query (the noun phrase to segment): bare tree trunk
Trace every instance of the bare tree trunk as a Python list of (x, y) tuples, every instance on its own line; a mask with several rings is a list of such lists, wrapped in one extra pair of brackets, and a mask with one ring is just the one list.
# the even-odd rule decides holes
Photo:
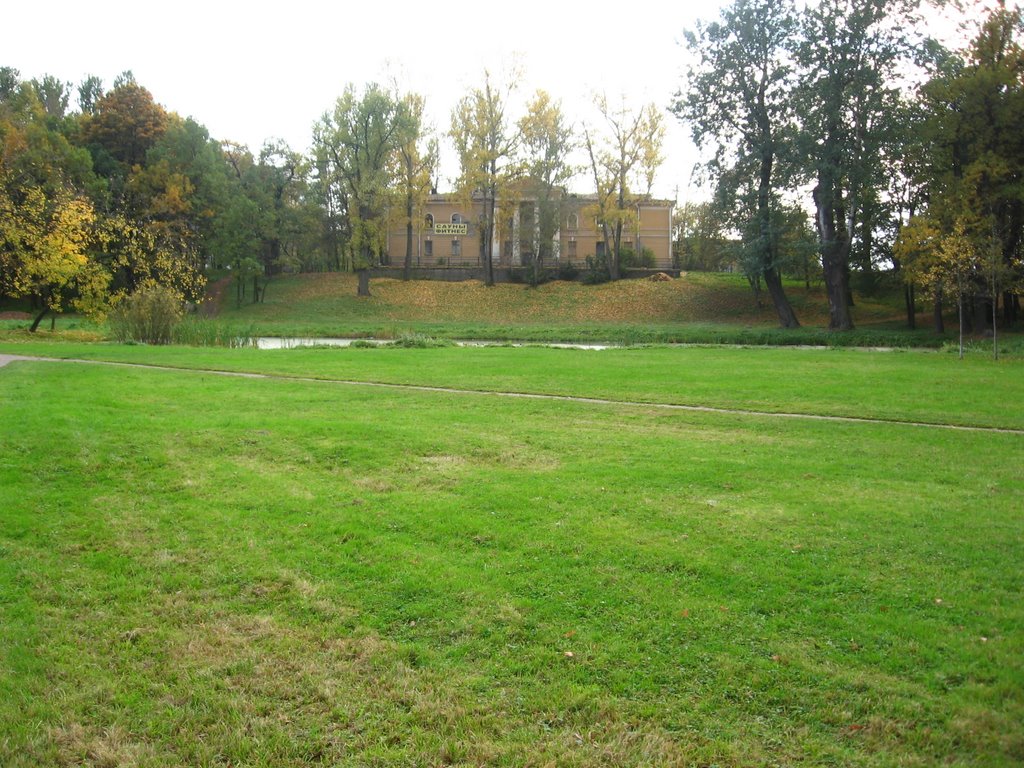
[(907, 316), (907, 324), (909, 329), (916, 330), (916, 322), (915, 301), (914, 286), (908, 283), (904, 285), (904, 297)]
[(782, 328), (799, 328), (800, 324), (785, 294), (780, 275), (774, 267), (764, 270), (764, 279), (778, 316)]
[(30, 332), (35, 333), (39, 325), (44, 317), (49, 311), (49, 307), (44, 304), (43, 309), (35, 318), (29, 329)]
[(814, 198), (817, 216), (817, 225), (822, 258), (823, 274), (826, 285), (830, 314), (829, 329), (835, 331), (846, 331), (854, 328), (849, 305), (849, 275), (847, 267), (850, 245), (848, 233), (840, 231), (836, 224), (836, 219), (830, 187), (824, 180), (820, 180), (814, 191)]
[(621, 219), (615, 223), (612, 248), (608, 248), (606, 243), (606, 257), (610, 280), (620, 280), (620, 260), (621, 238), (622, 225)]
[(367, 297), (371, 296), (370, 287), (370, 274), (369, 269), (364, 267), (356, 271), (358, 279), (357, 296), (363, 297)]
[(993, 358), (998, 360), (998, 333), (997, 326), (998, 304), (998, 291), (994, 290), (993, 292), (992, 313), (992, 332), (993, 354)]
[(771, 231), (771, 210), (770, 201), (771, 179), (774, 162), (774, 157), (770, 143), (766, 143), (761, 155), (758, 197), (758, 222), (761, 240), (761, 270), (782, 328), (798, 328), (800, 324), (790, 303), (784, 292), (781, 277), (775, 265), (775, 248)]
[(484, 268), (485, 286), (494, 286), (494, 280), (493, 263), (492, 259), (493, 251), (493, 240), (495, 224), (496, 196), (496, 189), (492, 186), (488, 190), (485, 202), (485, 214), (484, 252), (483, 256)]
[(412, 220), (414, 204), (412, 193), (408, 192), (406, 198), (406, 249), (403, 273), (403, 280), (408, 281), (411, 276), (413, 241), (413, 225)]

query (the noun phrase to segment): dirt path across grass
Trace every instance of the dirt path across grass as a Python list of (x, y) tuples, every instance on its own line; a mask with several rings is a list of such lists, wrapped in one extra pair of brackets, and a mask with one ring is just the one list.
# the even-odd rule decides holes
[(778, 412), (656, 402), (648, 402), (547, 394), (465, 389), (435, 386), (307, 377), (156, 365), (152, 364), (0, 354), (0, 369), (11, 363), (20, 361), (69, 363), (204, 374), (253, 379), (261, 379), (308, 383), (372, 387), (407, 391), (530, 399), (663, 410), (777, 418), (944, 429), (950, 430), (1024, 435), (1024, 429), (958, 425), (934, 422), (904, 421), (880, 418), (839, 416), (791, 412)]

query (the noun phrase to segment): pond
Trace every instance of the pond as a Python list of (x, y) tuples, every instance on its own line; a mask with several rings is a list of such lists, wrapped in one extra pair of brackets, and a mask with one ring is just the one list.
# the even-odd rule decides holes
[[(255, 346), (259, 349), (287, 349), (305, 347), (347, 347), (357, 341), (377, 345), (389, 344), (392, 340), (371, 338), (318, 338), (256, 337)], [(613, 348), (617, 345), (592, 343), (535, 343), (539, 346), (572, 349), (599, 350)], [(453, 342), (456, 346), (466, 347), (509, 346), (508, 342), (500, 342), (469, 340), (457, 340)], [(526, 346), (526, 343), (511, 343), (511, 346)]]

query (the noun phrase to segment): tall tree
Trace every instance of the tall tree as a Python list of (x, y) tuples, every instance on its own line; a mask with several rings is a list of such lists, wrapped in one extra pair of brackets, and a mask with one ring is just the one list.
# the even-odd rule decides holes
[(804, 11), (796, 58), (802, 69), (801, 86), (797, 101), (802, 117), (801, 149), (806, 159), (806, 176), (812, 184), (822, 264), (830, 311), (830, 330), (853, 329), (849, 273), (851, 252), (865, 198), (871, 188), (887, 115), (898, 112), (900, 67), (911, 66), (912, 45), (909, 36), (914, 28), (910, 16), (916, 0), (821, 0)]
[(102, 81), (98, 76), (90, 75), (85, 77), (79, 85), (77, 90), (79, 109), (83, 115), (90, 115), (94, 113), (98, 101), (103, 95), (103, 90)]
[(155, 102), (151, 93), (133, 80), (126, 82), (122, 76), (111, 91), (97, 99), (93, 113), (86, 116), (83, 122), (83, 138), (86, 144), (97, 151), (103, 152), (120, 164), (120, 173), (123, 177), (136, 165), (143, 163), (146, 153), (156, 142), (167, 128), (168, 116), (165, 110)]
[(673, 217), (674, 229), (674, 266), (684, 270), (713, 271), (719, 270), (726, 255), (724, 228), (725, 222), (713, 203), (706, 202), (685, 202), (677, 211)]
[(52, 118), (61, 119), (66, 115), (70, 100), (72, 83), (62, 81), (52, 75), (45, 75), (40, 79), (32, 81), (47, 115)]
[(325, 114), (316, 131), (320, 151), (331, 158), (333, 169), (346, 191), (351, 232), (349, 244), (353, 265), (358, 275), (358, 295), (369, 296), (369, 269), (379, 261), (385, 245), (388, 207), (393, 184), (398, 174), (400, 145), (409, 134), (411, 121), (408, 111), (398, 96), (376, 84), (369, 84), (360, 96), (351, 84), (338, 100), (332, 113)]
[[(921, 99), (912, 97), (902, 99), (901, 109), (889, 116), (889, 122), (895, 134), (884, 164), (888, 174), (884, 187), (888, 207), (889, 235), (886, 255), (892, 264), (894, 272), (903, 283), (904, 301), (908, 328), (916, 329), (916, 287), (913, 281), (905, 279), (904, 266), (896, 247), (903, 230), (924, 207), (927, 199), (927, 189), (925, 181), (926, 142), (922, 134), (921, 127), (924, 121), (924, 105)], [(941, 310), (937, 315), (941, 321)]]
[(538, 90), (527, 106), (527, 113), (521, 119), (518, 125), (522, 140), (524, 171), (537, 206), (538, 250), (533, 260), (533, 282), (539, 282), (544, 263), (559, 255), (553, 251), (557, 246), (556, 237), (564, 211), (565, 187), (576, 173), (576, 168), (568, 162), (570, 154), (575, 148), (576, 140), (571, 127), (567, 122), (560, 103), (552, 100), (546, 92)]
[(631, 109), (623, 99), (614, 107), (604, 95), (598, 95), (594, 101), (600, 117), (600, 130), (590, 125), (584, 128), (585, 143), (598, 198), (596, 216), (603, 232), (609, 277), (614, 280), (620, 277), (622, 234), (635, 221), (637, 204), (649, 197), (655, 176), (663, 160), (662, 151), (665, 131), (661, 111), (652, 103), (638, 110)]
[[(686, 91), (677, 94), (673, 112), (691, 126), (695, 142), (702, 146), (716, 142), (717, 152), (708, 167), (719, 186), (736, 185), (732, 190), (720, 190), (720, 199), (746, 200), (739, 227), (747, 234), (742, 263), (756, 285), (763, 279), (783, 328), (799, 327), (798, 320), (782, 286), (779, 253), (779, 233), (773, 228), (781, 187), (779, 177), (780, 151), (790, 143), (794, 128), (793, 94), (796, 86), (787, 47), (798, 25), (794, 7), (788, 0), (738, 0), (722, 10), (720, 21), (700, 25), (686, 36), (688, 47), (701, 58), (689, 71)], [(741, 189), (751, 190), (749, 195), (742, 194)]]
[(302, 253), (312, 238), (306, 233), (315, 231), (315, 223), (309, 223), (309, 202), (307, 192), (308, 160), (300, 153), (293, 150), (283, 140), (268, 140), (264, 144), (257, 159), (246, 156), (240, 176), (244, 201), (236, 201), (236, 214), (249, 211), (248, 227), (250, 235), (257, 240), (257, 251), (237, 255), (255, 262), (259, 267), (250, 269), (253, 286), (253, 301), (262, 300), (271, 277), (284, 270), (297, 268), (302, 263)]
[(477, 194), (482, 195), (484, 211), (481, 227), (485, 286), (494, 285), (493, 260), (493, 243), (498, 224), (496, 217), (497, 202), (500, 198), (507, 206), (513, 203), (512, 185), (522, 175), (516, 158), (521, 138), (507, 114), (510, 97), (518, 87), (518, 74), (514, 73), (503, 83), (492, 82), (490, 72), (485, 70), (483, 87), (475, 89), (461, 99), (453, 111), (450, 135), (456, 147), (460, 164), (460, 175), (456, 186), (467, 197)]
[(89, 195), (101, 188), (94, 177), (88, 152), (71, 145), (46, 110), (35, 84), (18, 81), (16, 70), (0, 71), (0, 247), (0, 296), (29, 297), (37, 314), (30, 329), (34, 331), (47, 313), (60, 311), (69, 306), (91, 313), (103, 313), (109, 275), (93, 257), (97, 238), (97, 213)]
[(402, 134), (398, 142), (398, 147), (400, 166), (399, 177), (402, 199), (401, 207), (406, 234), (406, 244), (403, 267), (403, 280), (409, 280), (411, 275), (414, 235), (414, 228), (422, 218), (422, 210), (427, 198), (434, 186), (434, 178), (439, 160), (439, 149), (436, 137), (426, 130), (424, 118), (424, 98), (418, 94), (410, 93), (402, 97), (402, 107), (405, 113)]
[[(994, 239), (1003, 261), (1000, 271), (1008, 278), (1022, 270), (1022, 239), (1024, 235), (1024, 142), (1020, 126), (1024, 123), (1024, 49), (1020, 43), (1024, 27), (1021, 9), (999, 5), (982, 20), (976, 35), (962, 55), (951, 58), (944, 69), (923, 88), (928, 117), (923, 126), (928, 146), (926, 171), (928, 196), (927, 214), (948, 235), (954, 234), (954, 226), (960, 226), (977, 252), (987, 254)], [(1019, 317), (1019, 298), (1012, 290), (1003, 292), (1003, 321), (1010, 325)]]

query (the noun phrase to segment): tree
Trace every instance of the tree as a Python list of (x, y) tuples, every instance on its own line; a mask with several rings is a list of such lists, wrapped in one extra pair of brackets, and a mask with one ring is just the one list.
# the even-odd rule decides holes
[(272, 140), (264, 143), (257, 161), (243, 181), (244, 192), (256, 205), (257, 214), (255, 224), (261, 245), (258, 257), (263, 267), (262, 273), (265, 280), (286, 268), (293, 268), (299, 261), (298, 251), (305, 240), (306, 179), (308, 172), (308, 162), (302, 154), (291, 149), (283, 140)]
[(564, 208), (565, 186), (576, 173), (576, 169), (567, 160), (576, 145), (572, 129), (567, 123), (559, 102), (553, 102), (546, 92), (539, 90), (527, 106), (527, 113), (520, 120), (518, 126), (522, 139), (522, 148), (524, 155), (524, 171), (537, 205), (538, 250), (533, 260), (533, 283), (539, 282), (545, 261), (556, 257), (557, 236)]
[(52, 75), (44, 75), (42, 79), (31, 81), (35, 89), (46, 113), (50, 117), (58, 120), (66, 116), (71, 94), (71, 83), (62, 81)]
[(46, 314), (61, 311), (69, 305), (89, 314), (103, 314), (109, 276), (90, 255), (96, 215), (91, 203), (67, 189), (49, 195), (39, 186), (22, 187), (12, 194), (10, 174), (1, 174), (0, 179), (0, 292), (15, 297), (24, 296), (32, 299), (38, 311), (29, 330), (34, 332)]
[(943, 235), (937, 226), (919, 218), (905, 231), (900, 250), (908, 257), (908, 277), (927, 291), (953, 297), (957, 301), (959, 336), (959, 357), (963, 358), (965, 321), (964, 312), (964, 302), (974, 294), (979, 274), (983, 274), (983, 261), (975, 244), (967, 234), (962, 221), (955, 222), (951, 232)]
[[(894, 274), (902, 279), (908, 329), (916, 329), (916, 294), (914, 281), (903, 279), (903, 264), (897, 252), (896, 245), (904, 229), (926, 205), (927, 195), (925, 172), (926, 145), (921, 129), (925, 119), (923, 102), (916, 98), (902, 100), (901, 109), (889, 118), (897, 137), (891, 144), (892, 150), (885, 160), (888, 176), (886, 187), (886, 196), (889, 206), (891, 237), (888, 258), (892, 262)], [(936, 315), (941, 323), (941, 307)]]
[(696, 144), (703, 146), (712, 141), (717, 142), (717, 152), (708, 167), (719, 186), (732, 185), (730, 189), (720, 189), (719, 199), (742, 203), (739, 226), (744, 233), (742, 266), (756, 286), (763, 277), (782, 327), (795, 328), (800, 324), (782, 286), (777, 233), (773, 226), (779, 201), (779, 153), (791, 139), (794, 126), (793, 97), (795, 82), (787, 47), (798, 25), (794, 8), (787, 0), (735, 0), (734, 4), (722, 10), (720, 21), (698, 26), (697, 32), (686, 32), (687, 45), (701, 60), (689, 71), (687, 92), (677, 94), (673, 112), (682, 120), (690, 124)]
[(79, 109), (83, 115), (90, 115), (95, 112), (96, 104), (103, 95), (102, 80), (96, 76), (90, 75), (85, 77), (77, 88)]
[(493, 245), (498, 223), (496, 216), (497, 202), (500, 198), (505, 204), (513, 204), (513, 184), (522, 175), (516, 156), (521, 138), (519, 132), (514, 130), (506, 113), (510, 98), (518, 86), (518, 75), (514, 72), (505, 83), (492, 83), (489, 71), (485, 70), (483, 87), (475, 89), (461, 99), (453, 111), (450, 135), (456, 147), (460, 164), (460, 174), (457, 185), (461, 193), (469, 199), (474, 193), (482, 195), (484, 210), (481, 228), (485, 286), (494, 285), (493, 262)]
[(721, 269), (725, 258), (725, 236), (723, 231), (724, 219), (713, 204), (706, 202), (688, 202), (681, 205), (674, 216), (674, 266), (682, 270), (715, 271)]
[(30, 330), (35, 330), (45, 315), (71, 306), (83, 312), (103, 314), (109, 275), (93, 257), (97, 233), (97, 214), (88, 194), (98, 188), (91, 167), (89, 153), (71, 145), (46, 110), (35, 84), (19, 82), (16, 70), (0, 71), (0, 295), (30, 298), (36, 314)]
[(183, 258), (179, 244), (165, 237), (160, 230), (121, 213), (107, 214), (99, 223), (102, 246), (102, 263), (112, 276), (110, 287), (112, 301), (116, 303), (121, 297), (132, 294), (151, 285), (161, 285), (172, 291), (182, 300), (197, 301), (201, 296), (206, 280), (199, 264), (193, 259)]
[(411, 278), (414, 225), (422, 219), (421, 213), (426, 200), (434, 186), (434, 176), (439, 160), (439, 151), (437, 139), (424, 129), (424, 98), (417, 94), (407, 94), (401, 99), (406, 118), (403, 122), (404, 131), (398, 143), (400, 166), (399, 176), (402, 198), (402, 209), (406, 234), (406, 246), (403, 267), (403, 281)]
[[(921, 127), (926, 138), (928, 215), (939, 222), (945, 234), (952, 234), (957, 223), (979, 253), (989, 253), (994, 237), (1003, 263), (996, 272), (1006, 274), (1005, 284), (1012, 284), (1012, 274), (1021, 269), (1022, 238), (1024, 234), (1024, 140), (1019, 127), (1024, 121), (1024, 51), (1019, 40), (1024, 28), (1021, 9), (998, 6), (981, 21), (977, 34), (963, 54), (947, 59), (946, 67), (922, 88), (928, 116)], [(1003, 293), (1003, 321), (1009, 326), (1019, 316), (1019, 298), (1009, 289)]]
[(347, 199), (350, 232), (349, 247), (353, 266), (359, 278), (358, 295), (369, 296), (369, 269), (378, 262), (385, 246), (388, 205), (399, 162), (399, 147), (410, 133), (411, 117), (399, 97), (376, 84), (369, 84), (359, 96), (354, 86), (350, 84), (338, 100), (332, 113), (324, 114), (315, 132), (318, 152), (328, 158), (337, 183), (342, 185)]
[(664, 127), (661, 113), (653, 103), (633, 112), (626, 104), (624, 99), (614, 108), (604, 95), (595, 98), (604, 133), (598, 134), (591, 125), (584, 129), (585, 144), (597, 193), (596, 217), (604, 235), (605, 251), (609, 276), (614, 280), (620, 278), (620, 269), (623, 231), (635, 221), (637, 203), (649, 197), (655, 175), (661, 164)]
[(880, 156), (887, 116), (898, 111), (899, 95), (897, 76), (900, 68), (910, 64), (911, 45), (908, 31), (913, 29), (909, 16), (914, 0), (821, 0), (804, 11), (796, 59), (802, 69), (797, 104), (802, 115), (801, 150), (807, 160), (804, 171), (812, 184), (821, 259), (829, 305), (831, 330), (849, 330), (853, 328), (849, 274), (851, 253), (860, 215), (873, 180), (878, 178), (874, 164)]
[(903, 280), (912, 286), (920, 288), (933, 298), (935, 332), (941, 334), (945, 332), (942, 310), (943, 285), (933, 279), (931, 263), (942, 235), (940, 224), (925, 215), (919, 215), (911, 218), (900, 230), (893, 248), (893, 258), (900, 266), (900, 270)]
[(103, 153), (114, 160), (121, 176), (126, 176), (133, 166), (143, 163), (146, 153), (167, 129), (168, 116), (165, 110), (155, 102), (150, 92), (132, 80), (128, 81), (121, 76), (113, 89), (96, 100), (93, 113), (83, 116), (82, 133), (84, 142), (97, 153)]
[(314, 128), (314, 149), (310, 182), (310, 193), (319, 205), (321, 212), (321, 245), (330, 268), (338, 270), (351, 268), (347, 245), (350, 239), (347, 190), (341, 182), (337, 167), (337, 157), (329, 143), (329, 138), (323, 134), (325, 126), (319, 123)]

